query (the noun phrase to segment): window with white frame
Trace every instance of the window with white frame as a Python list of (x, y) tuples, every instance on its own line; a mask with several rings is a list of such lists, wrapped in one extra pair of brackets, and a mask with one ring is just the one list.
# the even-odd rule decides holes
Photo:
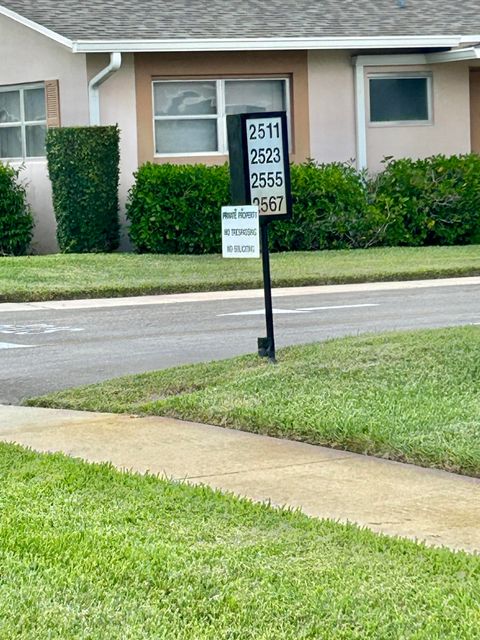
[(25, 159), (45, 156), (46, 112), (44, 83), (31, 85), (0, 87), (0, 159)]
[(428, 124), (432, 122), (432, 79), (431, 74), (416, 74), (397, 74), (373, 75), (369, 77), (370, 123), (375, 124), (389, 123), (408, 124)]
[(191, 80), (153, 81), (153, 99), (155, 152), (156, 156), (185, 155), (227, 154), (226, 115), (232, 114), (271, 111), (288, 111), (288, 80), (283, 78), (261, 79)]

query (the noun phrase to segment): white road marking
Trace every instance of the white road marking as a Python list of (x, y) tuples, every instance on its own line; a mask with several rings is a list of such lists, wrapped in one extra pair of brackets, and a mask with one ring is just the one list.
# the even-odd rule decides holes
[[(217, 314), (217, 317), (234, 316), (246, 316), (265, 315), (265, 309), (261, 309), (259, 310), (254, 310), (248, 311), (236, 312), (221, 314)], [(297, 310), (281, 309), (273, 308), (273, 314), (300, 314), (305, 313), (305, 311)]]
[(26, 348), (32, 348), (36, 346), (37, 345), (27, 345), (12, 343), (0, 342), (0, 350), (5, 349)]
[(4, 334), (19, 335), (30, 335), (51, 334), (61, 332), (74, 332), (85, 331), (81, 328), (68, 326), (58, 326), (50, 324), (40, 323), (38, 324), (32, 324), (28, 325), (22, 324), (6, 324), (0, 325), (0, 333)]
[(297, 311), (312, 312), (310, 311), (324, 310), (347, 309), (353, 308), (374, 307), (380, 306), (379, 303), (366, 303), (364, 304), (338, 305), (334, 306), (322, 306), (318, 307), (298, 308)]
[[(290, 310), (288, 309), (273, 309), (273, 314), (303, 314), (315, 311), (326, 310), (334, 310), (369, 307), (377, 307), (381, 305), (375, 303), (368, 303), (364, 304), (339, 305), (331, 306), (314, 307), (304, 308), (299, 308)], [(265, 309), (257, 310), (218, 314), (217, 317), (236, 316), (245, 316), (264, 315)]]

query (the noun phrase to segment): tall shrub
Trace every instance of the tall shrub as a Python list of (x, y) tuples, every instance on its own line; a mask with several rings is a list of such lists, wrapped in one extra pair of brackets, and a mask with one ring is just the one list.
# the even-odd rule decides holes
[(383, 213), (388, 221), (384, 244), (395, 246), (399, 245), (418, 246), (429, 244), (451, 245), (480, 242), (480, 156), (473, 154), (447, 157), (440, 155), (419, 160), (403, 159), (391, 161), (387, 160), (385, 168), (372, 183), (376, 208)]
[(22, 255), (27, 251), (32, 235), (34, 223), (31, 211), (26, 199), (26, 190), (19, 180), (19, 170), (0, 163), (0, 255)]
[(127, 207), (127, 218), (131, 221), (130, 237), (139, 252), (190, 254), (217, 253), (221, 251), (221, 207), (230, 203), (229, 182), (229, 171), (227, 165), (221, 166), (157, 164), (147, 163), (138, 169), (135, 175), (136, 181), (130, 192)]
[(52, 184), (54, 210), (57, 221), (57, 237), (61, 252), (108, 252), (117, 248), (119, 241), (118, 196), (119, 168), (119, 129), (115, 125), (106, 127), (78, 127), (49, 129), (46, 143), (49, 174)]

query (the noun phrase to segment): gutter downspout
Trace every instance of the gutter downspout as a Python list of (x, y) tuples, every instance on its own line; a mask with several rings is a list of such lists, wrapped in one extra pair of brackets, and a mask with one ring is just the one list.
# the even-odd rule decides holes
[(355, 99), (356, 121), (356, 164), (359, 171), (367, 168), (367, 150), (366, 127), (365, 85), (365, 80), (364, 71), (365, 65), (358, 57), (353, 60), (355, 71)]
[(93, 126), (100, 125), (100, 102), (99, 89), (100, 85), (110, 78), (114, 73), (118, 71), (122, 63), (121, 52), (112, 52), (110, 55), (110, 62), (108, 66), (103, 69), (93, 78), (89, 81), (89, 101), (90, 123)]

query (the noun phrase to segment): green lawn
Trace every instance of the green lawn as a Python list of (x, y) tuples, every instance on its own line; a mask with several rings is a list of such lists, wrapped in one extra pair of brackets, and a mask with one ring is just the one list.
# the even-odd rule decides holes
[(274, 366), (254, 356), (177, 368), (112, 380), (105, 383), (57, 393), (29, 402), (35, 405), (90, 410), (165, 415), (246, 430), (455, 471), (480, 477), (480, 327), (466, 327), (347, 338), (280, 350), (278, 365)]
[(429, 548), (411, 542), (389, 539), (355, 527), (314, 520), (297, 513), (272, 509), (207, 490), (153, 478), (121, 473), (105, 465), (91, 465), (57, 455), (41, 455), (10, 445), (0, 445), (0, 639), (7, 640), (320, 640), (410, 639), (421, 640), (474, 640), (480, 637), (480, 557)]
[[(261, 260), (227, 260), (217, 256), (176, 256), (117, 254), (84, 254), (17, 257), (0, 257), (0, 301), (27, 301), (89, 297), (123, 296), (198, 291), (262, 287)], [(272, 274), (274, 286), (295, 286), (337, 283), (480, 275), (480, 246), (463, 246), (457, 247), (401, 248), (272, 254)]]

